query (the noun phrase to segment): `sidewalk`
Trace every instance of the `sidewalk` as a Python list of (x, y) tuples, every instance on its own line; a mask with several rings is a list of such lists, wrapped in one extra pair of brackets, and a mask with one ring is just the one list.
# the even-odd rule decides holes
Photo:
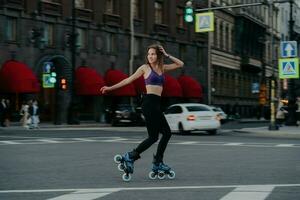
[[(69, 125), (71, 124), (65, 124), (57, 125), (50, 122), (44, 122), (39, 124), (39, 129), (42, 130), (48, 130), (67, 129), (77, 129), (88, 128), (92, 129), (106, 127), (111, 127), (111, 125), (109, 124), (92, 121), (84, 121), (79, 124), (75, 124)], [(0, 131), (3, 130), (29, 130), (21, 126), (20, 122), (11, 122), (9, 127), (0, 127)]]
[(279, 130), (268, 130), (270, 129), (266, 126), (262, 127), (252, 128), (247, 128), (237, 129), (233, 131), (239, 133), (244, 133), (253, 135), (258, 136), (269, 136), (291, 138), (295, 138), (300, 139), (300, 126), (285, 126), (279, 127)]

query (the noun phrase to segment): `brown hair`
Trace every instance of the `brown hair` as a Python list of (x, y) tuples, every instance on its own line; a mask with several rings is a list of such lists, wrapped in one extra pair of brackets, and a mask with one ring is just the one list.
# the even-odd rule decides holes
[(147, 55), (146, 53), (145, 59), (146, 63), (150, 65), (150, 64), (147, 57), (149, 49), (155, 49), (157, 56), (157, 62), (158, 66), (163, 73), (163, 64), (164, 64), (163, 60), (164, 56), (162, 52), (159, 49), (160, 45), (158, 44), (153, 44), (149, 46), (148, 45), (147, 51)]

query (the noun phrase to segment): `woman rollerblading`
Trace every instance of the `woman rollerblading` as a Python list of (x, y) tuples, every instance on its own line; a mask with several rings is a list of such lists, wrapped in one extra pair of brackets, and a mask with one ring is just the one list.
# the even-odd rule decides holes
[[(163, 84), (165, 80), (164, 73), (179, 68), (183, 67), (184, 63), (180, 60), (168, 54), (161, 45), (154, 44), (148, 47), (146, 58), (146, 64), (144, 64), (137, 69), (135, 73), (118, 83), (112, 86), (104, 86), (99, 90), (103, 93), (107, 93), (131, 83), (138, 78), (142, 76), (144, 77), (146, 89), (146, 93), (143, 98), (142, 109), (145, 119), (148, 133), (148, 137), (137, 146), (134, 150), (123, 156), (117, 155), (115, 156), (115, 160), (118, 164), (119, 169), (125, 172), (122, 179), (126, 181), (130, 180), (134, 167), (134, 161), (140, 158), (140, 154), (146, 150), (156, 142), (159, 138), (159, 133), (163, 134), (162, 135), (157, 148), (156, 157), (158, 165), (158, 172), (162, 172), (169, 175), (171, 174), (171, 177), (175, 177), (175, 173), (169, 169), (166, 165), (163, 164), (163, 156), (168, 143), (171, 137), (171, 130), (162, 112), (160, 104), (162, 91), (163, 91)], [(165, 57), (169, 59), (174, 63), (170, 64), (164, 64), (163, 59)]]

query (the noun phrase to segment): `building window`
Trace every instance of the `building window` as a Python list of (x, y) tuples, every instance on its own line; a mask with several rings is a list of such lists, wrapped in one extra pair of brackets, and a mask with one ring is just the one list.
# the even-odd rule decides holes
[(81, 49), (86, 49), (87, 47), (87, 31), (85, 29), (79, 28), (77, 30), (78, 35), (77, 36), (77, 41), (76, 43), (80, 50)]
[(204, 64), (203, 58), (204, 54), (204, 49), (199, 47), (197, 49), (197, 65), (199, 66), (203, 66)]
[(227, 25), (225, 29), (225, 38), (226, 42), (225, 40), (226, 46), (225, 44), (225, 49), (229, 51), (230, 50), (229, 43), (230, 39), (229, 30), (229, 25)]
[(134, 39), (134, 56), (138, 56), (141, 55), (142, 52), (140, 51), (142, 51), (141, 46), (141, 39), (136, 37)]
[(214, 27), (216, 27), (214, 31), (214, 37), (213, 35), (214, 39), (213, 41), (214, 43), (214, 47), (218, 47), (218, 31), (217, 24), (217, 20), (215, 20), (214, 25)]
[(186, 54), (186, 46), (187, 45), (181, 44), (179, 46), (179, 57), (182, 61), (185, 56)]
[(75, 8), (84, 9), (85, 7), (85, 0), (75, 0)]
[(184, 27), (183, 14), (183, 8), (177, 7), (176, 13), (177, 21), (177, 27), (182, 28)]
[(105, 12), (108, 14), (114, 14), (115, 12), (114, 0), (106, 0), (106, 8)]
[(106, 52), (109, 53), (116, 53), (116, 38), (115, 34), (109, 33), (106, 36)]
[(163, 12), (163, 6), (161, 2), (155, 2), (155, 23), (158, 24), (162, 24), (163, 22), (163, 15), (162, 10)]
[(133, 10), (134, 18), (136, 19), (140, 19), (140, 0), (133, 0)]
[(9, 17), (7, 18), (6, 33), (6, 39), (9, 41), (16, 41), (17, 39), (17, 33), (16, 35), (17, 29), (17, 19), (15, 18)]
[(223, 25), (221, 21), (219, 31), (219, 45), (220, 49), (223, 49), (224, 48), (223, 37)]
[(54, 46), (54, 25), (50, 23), (47, 23), (44, 28), (44, 36), (45, 44), (46, 46), (50, 46), (50, 47)]

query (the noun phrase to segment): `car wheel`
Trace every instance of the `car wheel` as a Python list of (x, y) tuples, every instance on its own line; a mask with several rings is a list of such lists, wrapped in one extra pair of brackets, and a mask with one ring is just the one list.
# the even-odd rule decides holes
[(187, 134), (190, 132), (185, 130), (184, 129), (182, 123), (179, 123), (178, 126), (179, 134)]
[(213, 130), (210, 130), (208, 131), (209, 135), (216, 135), (218, 131), (217, 129)]

